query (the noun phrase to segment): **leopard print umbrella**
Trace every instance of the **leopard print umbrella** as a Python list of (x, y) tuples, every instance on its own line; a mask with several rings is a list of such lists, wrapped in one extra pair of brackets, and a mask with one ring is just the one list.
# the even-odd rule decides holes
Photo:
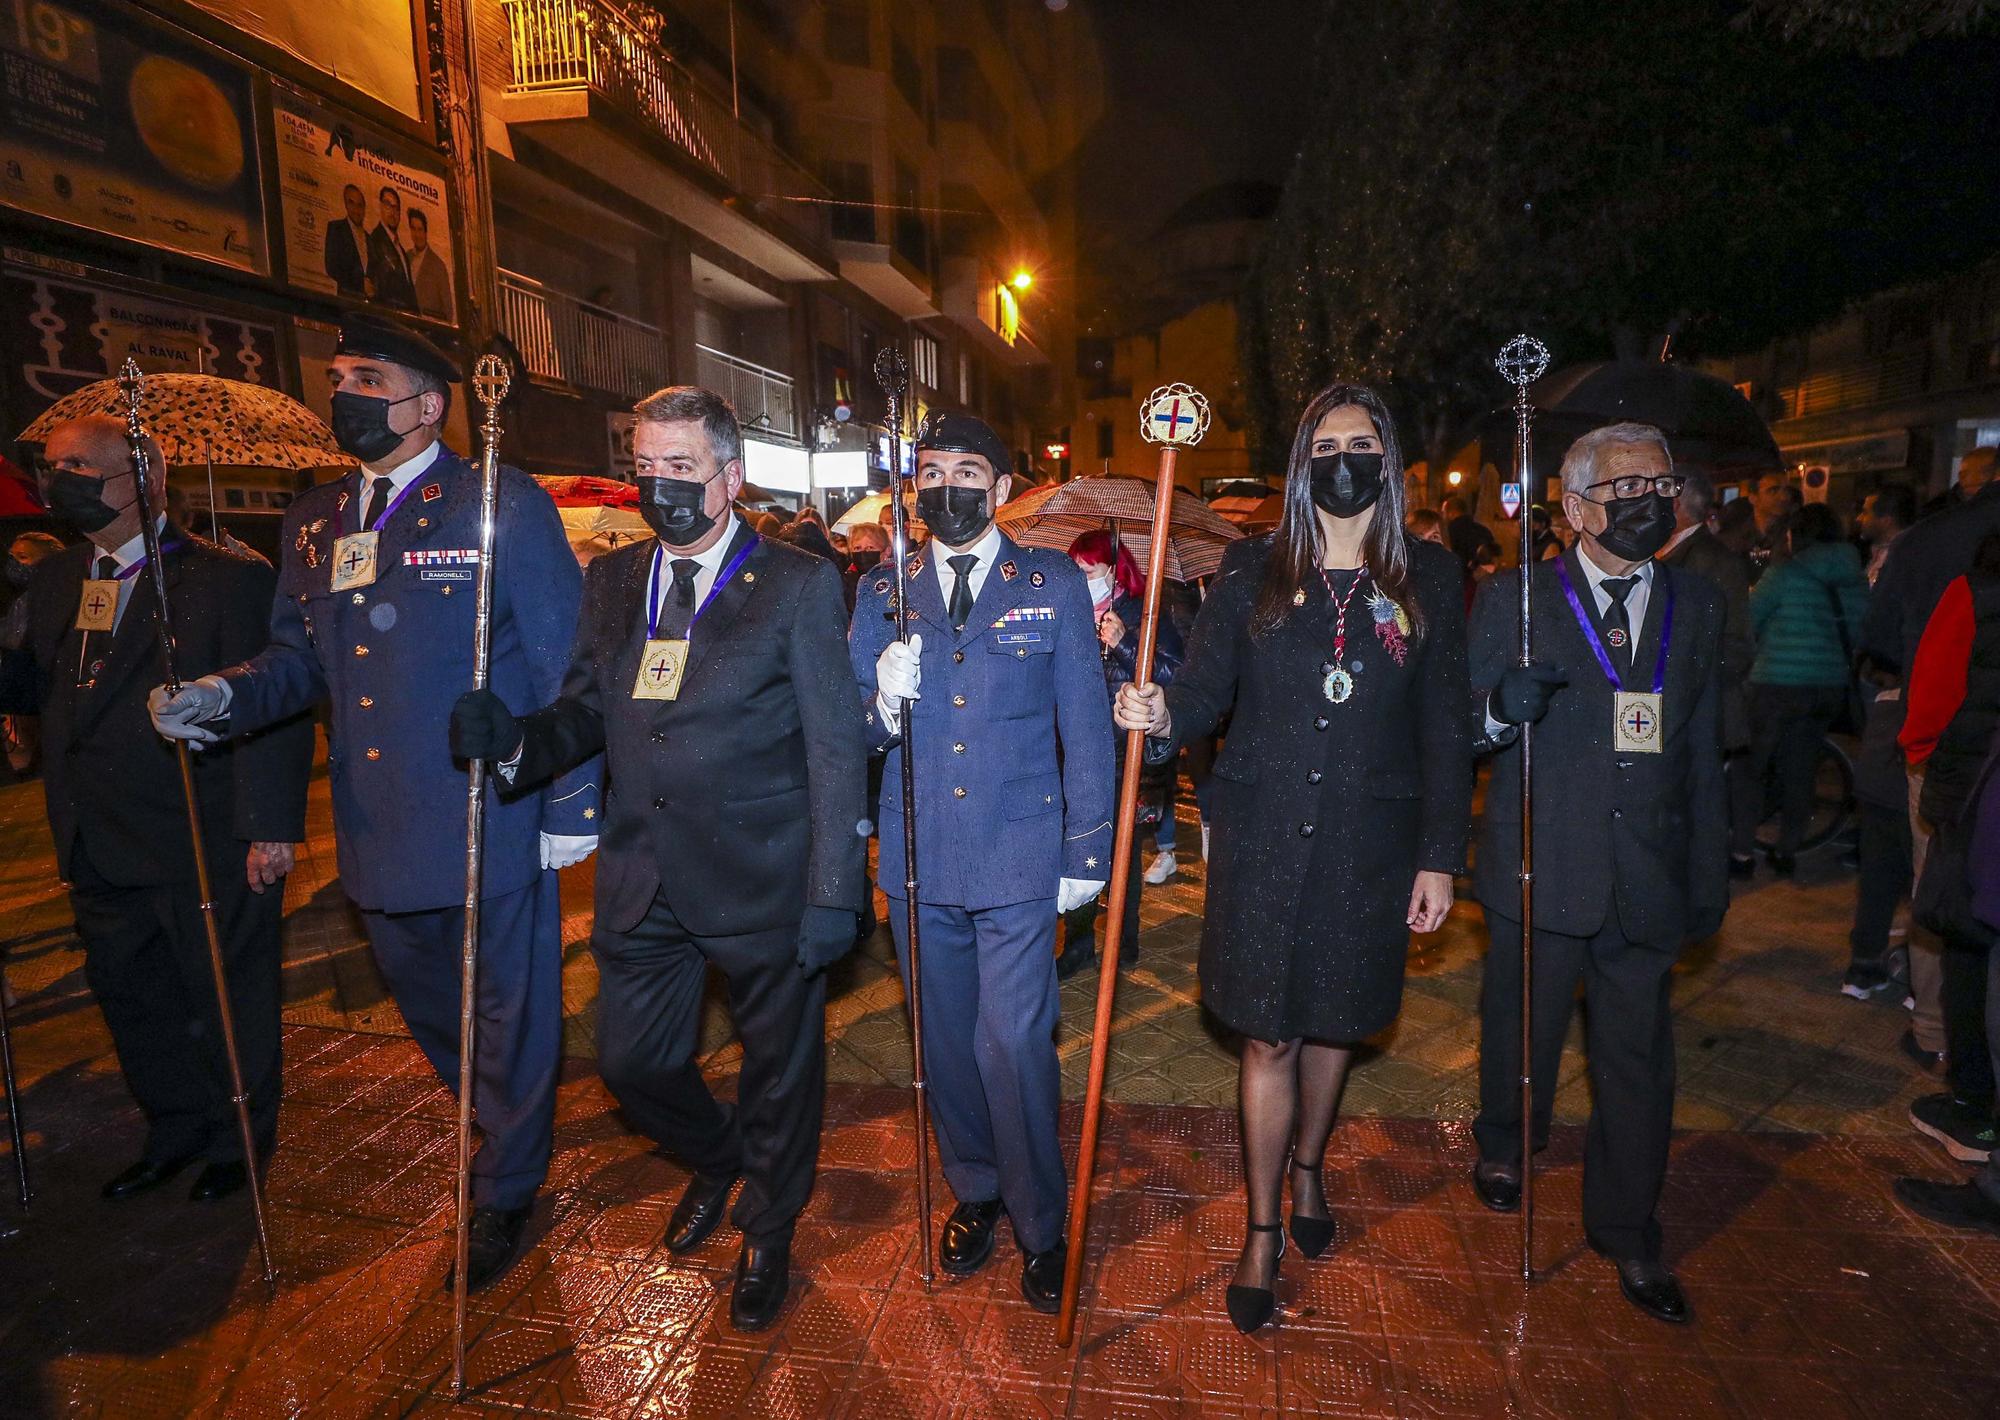
[[(328, 426), (306, 407), (277, 389), (203, 374), (163, 373), (144, 376), (144, 415), (147, 431), (159, 444), (168, 465), (216, 465), (288, 470), (304, 470), (353, 465), (353, 460), (340, 451)], [(57, 424), (88, 414), (109, 414), (124, 421), (126, 403), (116, 381), (105, 378), (58, 400), (19, 435), (21, 442), (44, 444)]]

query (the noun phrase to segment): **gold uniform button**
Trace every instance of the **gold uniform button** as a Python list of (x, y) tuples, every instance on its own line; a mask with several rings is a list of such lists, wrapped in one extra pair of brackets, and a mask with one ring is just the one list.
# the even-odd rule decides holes
[(955, 742), (952, 747), (953, 753), (958, 754), (963, 754), (966, 749), (966, 745), (962, 742)]
[(381, 759), (381, 752), (379, 748), (371, 747), (366, 750), (366, 758), (372, 761)]
[(954, 695), (952, 702), (955, 708), (962, 708), (967, 704), (964, 695)]
[(1027, 653), (1025, 649), (1020, 649), (1016, 651), (1017, 658), (1025, 659)]
[(359, 592), (355, 592), (352, 597), (352, 604), (359, 606), (365, 604), (365, 595)]
[(371, 696), (365, 695), (359, 698), (358, 704), (362, 709), (372, 708), (375, 702)]
[(961, 799), (965, 798), (967, 792), (965, 788), (961, 787), (954, 787), (953, 792), (954, 797)]
[(366, 657), (369, 653), (369, 648), (365, 645), (357, 644), (354, 649), (354, 655), (357, 657)]
[(448, 596), (452, 593), (452, 586), (446, 585), (441, 589), (443, 595)]
[(954, 663), (963, 663), (965, 658), (963, 651), (954, 651), (953, 656)]

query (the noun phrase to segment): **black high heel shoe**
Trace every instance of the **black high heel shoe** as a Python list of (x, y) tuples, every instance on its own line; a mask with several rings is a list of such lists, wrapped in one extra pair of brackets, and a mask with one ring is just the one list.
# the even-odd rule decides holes
[[(1233, 1324), (1244, 1334), (1251, 1334), (1263, 1327), (1273, 1316), (1276, 1306), (1274, 1289), (1243, 1286), (1231, 1283), (1226, 1290), (1226, 1308)], [(1282, 1225), (1250, 1223), (1247, 1230), (1253, 1233), (1277, 1233), (1280, 1239), (1278, 1254), (1273, 1264), (1273, 1275), (1275, 1280), (1276, 1264), (1284, 1255), (1286, 1241)]]
[[(1297, 1212), (1295, 1204), (1289, 1223), (1290, 1237), (1307, 1258), (1316, 1260), (1323, 1255), (1334, 1239), (1336, 1231), (1335, 1224), (1330, 1218), (1322, 1219), (1303, 1217)], [(1292, 1159), (1290, 1168), (1317, 1176), (1321, 1173), (1323, 1161), (1308, 1164)]]

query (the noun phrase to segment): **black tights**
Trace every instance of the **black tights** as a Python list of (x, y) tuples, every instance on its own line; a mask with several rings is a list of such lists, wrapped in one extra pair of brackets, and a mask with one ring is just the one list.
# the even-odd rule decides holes
[[(1239, 1103), (1249, 1221), (1258, 1224), (1282, 1224), (1282, 1201), (1289, 1160), (1317, 1165), (1327, 1146), (1352, 1048), (1301, 1040), (1271, 1043), (1245, 1038), (1240, 1056)], [(1280, 1247), (1277, 1233), (1249, 1233), (1236, 1277), (1242, 1285), (1267, 1285)], [(1292, 1170), (1294, 1211), (1308, 1218), (1327, 1218), (1325, 1199), (1318, 1174)]]

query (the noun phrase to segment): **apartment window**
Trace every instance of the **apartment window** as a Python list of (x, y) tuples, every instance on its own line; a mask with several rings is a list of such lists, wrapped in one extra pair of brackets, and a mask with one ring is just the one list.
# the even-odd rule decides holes
[(872, 243), (878, 240), (874, 197), (872, 168), (865, 162), (832, 161), (825, 165), (825, 179), (836, 205), (831, 208), (831, 233), (837, 239)]
[(896, 252), (919, 270), (929, 272), (929, 263), (927, 233), (923, 214), (919, 181), (914, 169), (899, 161), (895, 164), (895, 205), (894, 243)]
[(864, 68), (872, 67), (868, 7), (864, 4), (827, 4), (823, 16), (824, 49), (829, 59), (835, 62)]
[(926, 112), (923, 94), (923, 77), (921, 67), (914, 53), (898, 38), (892, 38), (891, 72), (893, 81), (913, 112), (920, 117)]
[(915, 332), (912, 339), (913, 372), (916, 382), (934, 391), (940, 388), (939, 375), (939, 361), (940, 351), (938, 343), (934, 338), (921, 332)]
[(1097, 427), (1097, 457), (1101, 460), (1111, 460), (1115, 455), (1115, 425), (1109, 420), (1099, 420)]

